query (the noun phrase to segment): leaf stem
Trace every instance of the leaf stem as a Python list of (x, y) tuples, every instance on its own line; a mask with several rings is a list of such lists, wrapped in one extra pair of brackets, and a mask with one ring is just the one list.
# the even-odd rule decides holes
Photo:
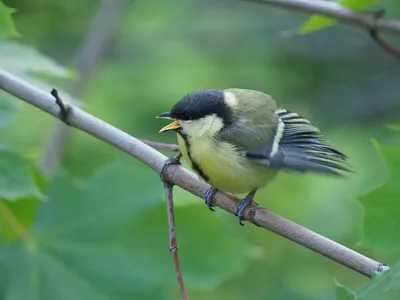
[(5, 204), (3, 200), (0, 200), (0, 215), (6, 222), (14, 232), (24, 243), (28, 244), (32, 244), (34, 243), (34, 239), (24, 227), (9, 207)]

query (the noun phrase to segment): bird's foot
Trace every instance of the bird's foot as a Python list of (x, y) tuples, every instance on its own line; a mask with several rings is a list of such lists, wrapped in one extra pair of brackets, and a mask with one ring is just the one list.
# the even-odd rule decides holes
[(235, 210), (235, 216), (237, 216), (239, 220), (239, 224), (242, 226), (244, 226), (243, 222), (244, 212), (248, 205), (250, 205), (252, 202), (256, 192), (256, 190), (253, 190), (244, 198), (240, 201)]
[(218, 190), (211, 187), (207, 189), (205, 193), (204, 198), (205, 203), (211, 211), (215, 211), (213, 202), (213, 198), (215, 194)]
[(56, 104), (59, 106), (60, 110), (59, 117), (61, 121), (70, 126), (70, 122), (69, 124), (68, 119), (71, 109), (71, 107), (66, 105), (60, 97), (57, 90), (56, 89), (52, 89), (51, 94), (55, 99)]
[(173, 165), (180, 165), (180, 160), (182, 156), (183, 155), (179, 152), (178, 154), (172, 157), (169, 157), (166, 161), (164, 165), (161, 170), (160, 175), (160, 176), (163, 181), (167, 181), (165, 179), (165, 172), (168, 166)]

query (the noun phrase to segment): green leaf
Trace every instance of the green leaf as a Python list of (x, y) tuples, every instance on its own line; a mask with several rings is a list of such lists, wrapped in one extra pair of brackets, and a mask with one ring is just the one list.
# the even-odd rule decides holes
[[(169, 248), (167, 221), (165, 203), (162, 186), (159, 176), (140, 163), (128, 162), (113, 163), (94, 175), (88, 182), (74, 184), (67, 174), (58, 171), (53, 181), (49, 183), (46, 195), (50, 201), (41, 203), (38, 212), (37, 221), (30, 232), (36, 242), (34, 247), (21, 244), (11, 245), (3, 255), (3, 260), (0, 264), (0, 299), (48, 300), (53, 299), (110, 299), (114, 300), (137, 299), (167, 299), (166, 286), (171, 285), (177, 287), (176, 277)], [(177, 234), (180, 248), (179, 252), (186, 285), (198, 287), (214, 287), (228, 278), (246, 270), (250, 261), (248, 246), (241, 236), (221, 223), (217, 217), (209, 212), (204, 205), (178, 207), (176, 214)]]
[(0, 149), (0, 198), (11, 201), (26, 197), (37, 197), (41, 199), (42, 195), (36, 185), (35, 178), (32, 171), (31, 163), (19, 154), (10, 150), (4, 148)]
[(16, 101), (12, 99), (9, 99), (12, 97), (5, 97), (5, 93), (2, 93), (4, 94), (0, 96), (0, 130), (1, 130), (8, 126), (12, 121), (16, 112), (21, 106), (22, 102), (20, 101)]
[(12, 15), (15, 11), (15, 10), (6, 6), (0, 0), (0, 39), (11, 37), (15, 37), (19, 35), (15, 27), (12, 17)]
[(396, 300), (400, 299), (400, 262), (396, 262), (389, 270), (384, 272), (378, 276), (375, 276), (369, 283), (358, 295), (358, 299), (363, 300), (377, 300), (375, 299), (384, 300)]
[[(24, 198), (17, 201), (12, 202), (8, 201), (0, 200), (12, 213), (18, 221), (20, 225), (24, 228), (28, 228), (34, 223), (36, 215), (36, 210), (38, 206), (41, 201), (34, 197), (30, 197), (28, 198)], [(0, 236), (5, 243), (10, 243), (15, 241), (16, 239), (20, 238), (15, 230), (13, 226), (15, 224), (8, 224), (9, 220), (0, 217)]]
[(400, 125), (398, 124), (391, 124), (386, 126), (388, 127), (388, 128), (395, 131), (400, 131)]
[(63, 67), (50, 58), (43, 55), (33, 48), (16, 42), (6, 41), (0, 41), (0, 65), (5, 69), (17, 75), (28, 75), (30, 76), (42, 73), (57, 77), (69, 78), (73, 73), (69, 70)]
[[(39, 88), (50, 92), (56, 85), (49, 82), (49, 78), (56, 77), (66, 79), (70, 79), (74, 77), (74, 72), (63, 67), (50, 58), (43, 55), (31, 47), (10, 41), (0, 41), (0, 64), (1, 68), (25, 80)], [(15, 114), (24, 103), (21, 101), (16, 101), (16, 98), (6, 93), (0, 93), (0, 130), (11, 123)], [(77, 101), (66, 92), (63, 89), (57, 88), (64, 101), (68, 103), (77, 103)]]
[[(244, 239), (236, 234), (232, 229), (221, 223), (217, 217), (213, 215), (205, 208), (203, 202), (196, 205), (175, 207), (175, 212), (180, 260), (185, 281), (188, 286), (201, 290), (212, 290), (227, 279), (243, 274), (250, 263), (250, 248)], [(151, 212), (152, 218), (145, 216), (138, 222), (133, 223), (135, 228), (151, 228), (151, 240), (145, 237), (150, 233), (142, 230), (136, 233), (137, 238), (142, 241), (136, 250), (138, 254), (146, 264), (146, 268), (153, 270), (149, 275), (157, 272), (169, 283), (173, 285), (175, 278), (169, 276), (170, 272), (171, 256), (166, 249), (168, 241), (165, 204), (163, 203)], [(147, 249), (154, 249), (150, 254)]]
[(355, 293), (353, 292), (349, 289), (335, 280), (336, 290), (336, 296), (335, 300), (357, 300)]
[[(320, 15), (313, 15), (300, 27), (298, 32), (301, 34), (305, 34), (314, 31), (318, 30), (334, 25), (338, 21), (335, 19)], [(354, 10), (361, 10), (371, 5), (379, 2), (381, 0), (344, 0), (337, 2), (341, 5)]]
[(400, 230), (400, 222), (398, 222), (400, 207), (399, 195), (400, 193), (400, 147), (392, 147), (384, 146), (375, 141), (374, 143), (385, 162), (388, 169), (388, 180), (383, 184), (375, 188), (366, 194), (358, 198), (364, 208), (364, 232), (361, 242), (362, 246), (389, 252), (400, 250), (400, 241), (397, 237), (397, 234)]

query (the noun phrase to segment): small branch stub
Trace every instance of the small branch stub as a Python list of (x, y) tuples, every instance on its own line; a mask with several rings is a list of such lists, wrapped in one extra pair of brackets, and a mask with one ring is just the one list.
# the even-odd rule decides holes
[(374, 26), (369, 29), (368, 32), (372, 40), (387, 53), (397, 58), (400, 58), (400, 51), (384, 40), (379, 33), (377, 25), (378, 20), (383, 17), (386, 13), (386, 10), (382, 9), (372, 13), (372, 14), (375, 19)]
[(52, 89), (50, 93), (55, 99), (56, 104), (58, 105), (60, 109), (59, 118), (62, 121), (66, 124), (70, 126), (70, 125), (68, 122), (68, 117), (71, 110), (71, 107), (67, 106), (62, 100), (59, 95), (57, 90), (56, 89)]

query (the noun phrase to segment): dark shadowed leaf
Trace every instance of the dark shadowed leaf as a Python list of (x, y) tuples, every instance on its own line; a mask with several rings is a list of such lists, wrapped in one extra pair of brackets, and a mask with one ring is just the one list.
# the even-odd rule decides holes
[[(245, 272), (250, 262), (250, 248), (243, 237), (236, 234), (234, 230), (220, 222), (219, 218), (205, 207), (203, 203), (186, 206), (179, 206), (175, 208), (178, 244), (183, 274), (186, 282), (191, 287), (202, 290), (214, 288), (224, 281)], [(136, 249), (143, 262), (155, 272), (161, 273), (164, 278), (168, 278), (171, 258), (167, 250), (168, 240), (165, 205), (161, 204), (155, 209), (151, 211), (152, 217), (143, 215), (142, 220), (134, 223), (134, 228), (148, 228), (150, 232), (146, 231), (137, 231), (136, 235), (142, 242)], [(150, 254), (147, 249), (154, 249)], [(174, 277), (167, 280), (173, 282)], [(150, 235), (147, 239), (145, 235)]]
[[(40, 205), (38, 219), (31, 232), (36, 245), (26, 245), (22, 244), (11, 246), (3, 255), (3, 261), (0, 266), (0, 282), (5, 290), (2, 299), (48, 300), (53, 299), (108, 299), (112, 300), (139, 299), (168, 299), (165, 288), (169, 285), (177, 286), (175, 274), (169, 249), (166, 212), (161, 181), (157, 175), (140, 163), (113, 163), (97, 173), (87, 183), (74, 184), (65, 173), (60, 171), (48, 187), (46, 195), (50, 200)], [(222, 281), (241, 272), (246, 269), (249, 258), (245, 241), (233, 231), (224, 227), (216, 216), (212, 214), (203, 206), (178, 206), (176, 219), (181, 258), (186, 284), (190, 286), (209, 288), (217, 286)], [(34, 284), (30, 281), (34, 277)]]

